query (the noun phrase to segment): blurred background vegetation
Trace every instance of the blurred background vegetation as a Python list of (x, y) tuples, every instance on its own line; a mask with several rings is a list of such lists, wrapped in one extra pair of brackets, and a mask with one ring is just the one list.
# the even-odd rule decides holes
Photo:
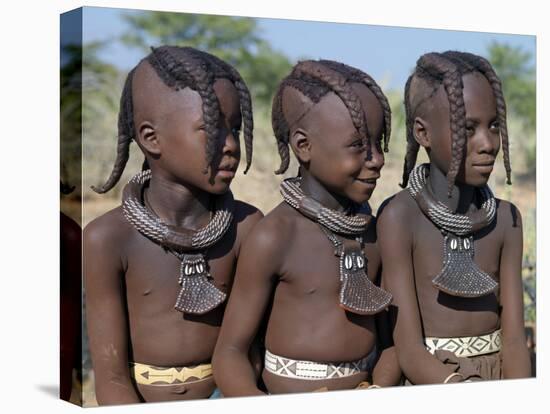
[[(148, 54), (150, 45), (168, 44), (195, 47), (206, 50), (231, 63), (238, 69), (252, 92), (255, 124), (254, 156), (251, 171), (245, 176), (239, 173), (231, 187), (236, 197), (252, 203), (266, 213), (281, 201), (277, 187), (283, 177), (272, 174), (280, 163), (270, 122), (271, 100), (278, 83), (296, 62), (275, 49), (261, 36), (256, 20), (251, 18), (156, 12), (122, 15), (130, 29), (115, 41)], [(69, 45), (62, 50), (67, 58), (62, 70), (62, 138), (62, 146), (71, 147), (82, 125), (83, 176), (80, 184), (79, 151), (65, 151), (62, 169), (62, 180), (78, 188), (67, 198), (75, 203), (62, 203), (66, 213), (71, 215), (71, 209), (79, 209), (78, 200), (83, 199), (82, 225), (120, 204), (120, 193), (124, 182), (140, 169), (143, 158), (136, 145), (132, 145), (130, 160), (121, 181), (110, 193), (100, 196), (90, 190), (90, 185), (101, 185), (110, 173), (115, 157), (118, 105), (125, 76), (116, 66), (100, 59), (97, 54), (107, 42), (95, 42), (83, 45), (82, 50)], [(491, 43), (483, 55), (491, 62), (502, 81), (507, 103), (513, 177), (513, 186), (506, 186), (502, 157), (489, 183), (498, 197), (514, 202), (522, 212), (524, 227), (524, 254), (525, 318), (527, 324), (535, 324), (536, 241), (535, 208), (535, 173), (536, 147), (535, 124), (535, 68), (530, 53), (520, 48), (498, 43)], [(390, 89), (380, 82), (391, 103), (392, 111), (392, 137), (381, 179), (371, 201), (374, 211), (384, 199), (399, 191), (405, 146), (403, 94), (401, 90)], [(74, 114), (79, 97), (77, 89), (68, 86), (77, 85), (82, 67), (82, 114)], [(295, 175), (297, 166), (294, 161), (285, 176)], [(89, 366), (89, 360), (85, 352), (85, 368)], [(88, 398), (88, 405), (94, 405), (92, 396)], [(427, 159), (422, 153), (419, 162)]]

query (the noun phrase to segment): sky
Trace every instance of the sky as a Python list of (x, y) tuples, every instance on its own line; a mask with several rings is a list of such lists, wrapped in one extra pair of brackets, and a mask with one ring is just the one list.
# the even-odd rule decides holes
[[(368, 73), (384, 87), (402, 89), (416, 61), (423, 53), (453, 49), (483, 55), (492, 41), (503, 43), (531, 52), (534, 60), (536, 45), (535, 36), (445, 30), (408, 28), (359, 24), (349, 24), (261, 18), (257, 19), (261, 37), (269, 42), (274, 49), (285, 54), (294, 61), (300, 58), (321, 58), (335, 60), (354, 66)], [(129, 70), (143, 57), (143, 51), (123, 45), (116, 39), (129, 28), (121, 18), (122, 13), (141, 13), (126, 9), (86, 7), (83, 13), (83, 43), (99, 40), (109, 40), (107, 47), (102, 50), (100, 57), (123, 70)]]

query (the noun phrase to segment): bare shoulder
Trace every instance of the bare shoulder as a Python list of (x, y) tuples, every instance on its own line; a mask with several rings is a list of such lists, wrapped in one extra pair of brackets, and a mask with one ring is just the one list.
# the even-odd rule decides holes
[(518, 208), (512, 203), (508, 201), (496, 198), (497, 208), (497, 225), (504, 230), (515, 228), (522, 228), (522, 219), (521, 214)]
[(82, 235), (82, 230), (78, 223), (68, 216), (61, 212), (60, 217), (61, 235), (63, 240), (69, 243), (80, 243)]
[(284, 267), (285, 259), (294, 235), (293, 220), (291, 216), (294, 211), (286, 211), (292, 208), (282, 203), (256, 223), (245, 240), (239, 256), (239, 266), (246, 268), (253, 266), (254, 272), (243, 272), (249, 275), (255, 280), (272, 280)]
[(283, 201), (264, 217), (259, 220), (252, 231), (249, 237), (250, 241), (249, 246), (255, 249), (260, 249), (266, 252), (275, 252), (279, 250), (292, 239), (296, 225), (296, 212)]
[(237, 234), (236, 247), (236, 256), (240, 256), (241, 247), (256, 224), (260, 221), (263, 216), (262, 212), (251, 204), (239, 200), (235, 200), (234, 214), (234, 218), (236, 225)]
[[(421, 213), (416, 203), (409, 193), (408, 190), (404, 189), (384, 201), (378, 210), (376, 223), (378, 231), (383, 230), (385, 228), (400, 229), (409, 228), (412, 220), (416, 220), (416, 217)], [(407, 226), (403, 226), (403, 224), (407, 224)]]
[(263, 213), (259, 209), (252, 205), (243, 201), (239, 200), (235, 200), (234, 216), (238, 227), (251, 228), (263, 217)]
[(135, 231), (128, 221), (124, 218), (121, 205), (98, 217), (89, 223), (83, 230), (83, 237), (84, 243), (94, 250), (98, 249), (107, 252), (118, 252), (121, 246), (125, 244)]

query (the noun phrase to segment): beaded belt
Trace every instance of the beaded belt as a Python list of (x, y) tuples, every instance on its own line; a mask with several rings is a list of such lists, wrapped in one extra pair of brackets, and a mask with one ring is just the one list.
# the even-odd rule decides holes
[(172, 385), (192, 382), (204, 379), (212, 376), (212, 367), (210, 363), (187, 367), (161, 367), (148, 365), (135, 362), (130, 362), (130, 375), (135, 379), (138, 384), (151, 385)]
[(500, 329), (488, 334), (480, 336), (464, 337), (446, 338), (428, 337), (424, 338), (424, 342), (428, 351), (433, 354), (434, 354), (436, 350), (446, 350), (452, 352), (459, 357), (468, 357), (492, 353), (500, 351), (501, 345), (501, 331)]
[(363, 372), (367, 371), (370, 356), (376, 353), (372, 353), (358, 361), (335, 363), (319, 363), (311, 361), (301, 361), (275, 355), (266, 349), (265, 358), (265, 366), (266, 370), (276, 375), (292, 378), (307, 380), (316, 380), (338, 378), (346, 377)]

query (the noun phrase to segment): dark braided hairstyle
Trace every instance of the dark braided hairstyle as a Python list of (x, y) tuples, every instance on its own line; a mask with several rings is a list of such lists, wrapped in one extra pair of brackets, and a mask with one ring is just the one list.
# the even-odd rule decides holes
[[(441, 53), (427, 53), (418, 59), (415, 70), (408, 79), (405, 88), (406, 131), (407, 147), (404, 164), (402, 188), (406, 187), (410, 173), (414, 167), (416, 162), (419, 146), (413, 135), (413, 124), (416, 113), (421, 104), (432, 97), (443, 84), (449, 101), (452, 158), (447, 175), (449, 197), (461, 164), (467, 139), (466, 130), (466, 113), (464, 103), (462, 78), (466, 73), (479, 72), (487, 79), (491, 86), (496, 100), (497, 112), (503, 149), (503, 156), (507, 179), (507, 183), (511, 185), (511, 171), (509, 153), (509, 142), (506, 121), (506, 108), (500, 80), (489, 62), (480, 56), (464, 52), (448, 51)], [(412, 108), (411, 85), (415, 79), (423, 80), (431, 89), (426, 97)]]
[(280, 84), (273, 101), (272, 112), (272, 126), (277, 140), (278, 150), (281, 160), (281, 164), (275, 174), (283, 174), (287, 169), (290, 161), (289, 148), (289, 142), (290, 128), (284, 115), (282, 102), (283, 98), (283, 93), (286, 87), (293, 87), (307, 97), (316, 105), (327, 93), (334, 92), (344, 103), (350, 114), (353, 124), (366, 144), (367, 148), (370, 148), (369, 132), (366, 121), (364, 109), (359, 98), (350, 85), (354, 82), (364, 84), (377, 98), (383, 110), (384, 118), (384, 151), (388, 152), (388, 145), (391, 132), (391, 110), (386, 97), (380, 88), (370, 76), (360, 70), (339, 62), (327, 60), (310, 61), (302, 61), (295, 65), (292, 71)]
[[(244, 173), (246, 174), (250, 167), (252, 158), (253, 124), (251, 97), (248, 88), (239, 73), (231, 65), (208, 53), (190, 47), (162, 46), (157, 48), (151, 48), (152, 52), (143, 59), (151, 65), (159, 77), (168, 87), (178, 90), (188, 87), (198, 93), (202, 100), (203, 117), (207, 136), (206, 149), (206, 166), (203, 172), (207, 172), (208, 166), (212, 164), (217, 150), (217, 126), (220, 112), (219, 103), (213, 87), (216, 79), (227, 79), (234, 85), (239, 94), (246, 153), (246, 167)], [(135, 132), (133, 114), (132, 89), (132, 80), (136, 67), (129, 72), (126, 79), (121, 97), (118, 121), (118, 132), (117, 157), (112, 171), (106, 183), (100, 189), (92, 186), (93, 190), (99, 193), (104, 193), (110, 190), (119, 181), (128, 160), (130, 143), (135, 139)], [(142, 170), (150, 168), (146, 159), (142, 165)]]

